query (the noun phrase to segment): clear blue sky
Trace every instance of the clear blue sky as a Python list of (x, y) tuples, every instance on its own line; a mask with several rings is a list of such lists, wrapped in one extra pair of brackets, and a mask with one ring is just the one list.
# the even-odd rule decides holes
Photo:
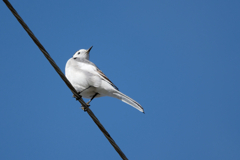
[[(86, 1), (71, 0), (49, 1), (9, 0), (59, 66), (63, 70), (68, 59), (79, 49), (94, 46), (90, 54), (90, 58), (114, 83), (122, 92), (139, 102), (145, 109), (145, 115), (128, 105), (116, 99), (108, 97), (94, 99), (90, 107), (128, 158), (132, 160), (240, 160), (240, 39), (240, 0), (225, 1), (221, 0), (206, 1), (178, 0), (140, 0), (122, 1), (110, 0), (102, 1), (92, 0)], [(0, 53), (1, 77), (0, 90), (0, 160), (31, 159), (37, 160), (50, 159), (64, 160), (93, 159), (103, 160), (110, 159), (121, 159), (113, 148), (89, 116), (80, 109), (80, 104), (73, 98), (72, 94), (3, 2), (0, 2)]]

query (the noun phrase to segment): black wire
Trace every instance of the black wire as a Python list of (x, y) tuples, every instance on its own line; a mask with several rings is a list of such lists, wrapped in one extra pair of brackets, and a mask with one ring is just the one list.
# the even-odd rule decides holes
[(103, 126), (97, 118), (93, 113), (86, 103), (85, 103), (81, 97), (65, 76), (57, 65), (46, 50), (45, 49), (26, 24), (13, 7), (8, 0), (3, 0), (4, 2), (13, 14), (17, 19), (22, 26), (38, 47), (42, 52), (47, 59), (54, 68), (59, 75), (72, 92), (76, 98), (82, 105), (83, 106), (85, 111), (86, 111), (96, 124), (103, 133), (104, 135), (112, 145), (114, 148), (122, 158), (123, 160), (127, 160), (127, 158), (115, 142), (111, 137), (110, 135)]

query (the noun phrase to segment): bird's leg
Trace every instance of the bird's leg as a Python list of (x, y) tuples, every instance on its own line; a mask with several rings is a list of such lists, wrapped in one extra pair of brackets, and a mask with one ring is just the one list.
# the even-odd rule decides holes
[[(90, 85), (89, 87), (88, 87), (80, 92), (76, 92), (82, 97), (80, 94), (84, 91), (91, 87)], [(73, 94), (73, 98), (77, 98), (75, 99), (78, 100), (80, 99), (76, 99), (78, 98)]]
[(96, 92), (93, 96), (87, 103), (88, 104), (99, 94), (97, 93)]
[(78, 94), (80, 97), (79, 98), (74, 95), (73, 94), (74, 99), (75, 97), (77, 101), (78, 100), (83, 97), (79, 94), (81, 93), (79, 91)]
[[(98, 94), (99, 93), (95, 93), (91, 99), (86, 103), (88, 106), (89, 108), (90, 105), (89, 104)], [(85, 109), (82, 105), (81, 109), (85, 111), (86, 111), (86, 107)]]

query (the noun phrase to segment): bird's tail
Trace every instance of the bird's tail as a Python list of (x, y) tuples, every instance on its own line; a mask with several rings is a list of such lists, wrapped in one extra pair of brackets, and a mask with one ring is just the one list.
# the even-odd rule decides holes
[(142, 106), (137, 102), (131, 98), (124, 94), (119, 91), (115, 90), (117, 91), (112, 94), (115, 96), (112, 96), (130, 105), (139, 110), (139, 111), (144, 113), (144, 110)]

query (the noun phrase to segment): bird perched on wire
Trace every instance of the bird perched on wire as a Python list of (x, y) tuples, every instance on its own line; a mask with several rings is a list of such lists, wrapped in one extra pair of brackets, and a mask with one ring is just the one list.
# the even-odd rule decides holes
[(116, 98), (132, 106), (140, 111), (144, 113), (144, 110), (142, 106), (137, 102), (119, 91), (118, 89), (109, 79), (95, 64), (90, 61), (89, 60), (89, 53), (92, 48), (91, 46), (88, 50), (82, 49), (78, 50), (73, 56), (73, 57), (68, 60), (66, 64), (65, 70), (65, 74), (67, 78), (79, 94), (81, 96), (84, 98), (88, 98), (91, 100), (86, 104), (89, 104), (94, 98), (99, 97), (108, 96)]

